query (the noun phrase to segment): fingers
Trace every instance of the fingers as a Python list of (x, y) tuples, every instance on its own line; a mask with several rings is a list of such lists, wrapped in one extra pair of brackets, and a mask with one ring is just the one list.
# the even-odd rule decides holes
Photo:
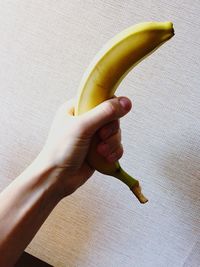
[[(112, 126), (116, 129), (118, 129), (117, 120), (127, 114), (130, 110), (132, 105), (130, 100), (125, 97), (115, 97), (106, 101), (105, 101), (97, 106), (91, 110), (81, 115), (77, 116), (73, 118), (76, 122), (76, 128), (79, 128), (79, 134), (85, 137), (90, 138), (103, 126), (110, 123), (110, 122), (115, 121), (116, 126)], [(74, 113), (75, 99), (71, 99), (63, 104), (58, 110), (57, 114), (64, 119), (67, 115), (71, 117), (75, 114)], [(114, 130), (109, 133), (104, 133), (109, 130), (109, 125), (106, 131), (106, 127), (99, 135), (105, 135), (105, 137), (110, 135), (110, 134), (114, 133)]]
[(111, 136), (116, 133), (117, 133), (117, 132), (119, 129), (119, 120), (115, 120), (111, 122), (102, 127), (98, 132), (98, 134), (101, 139), (102, 140), (103, 140)]
[(111, 163), (114, 162), (115, 162), (121, 158), (123, 154), (123, 149), (122, 145), (120, 145), (117, 150), (112, 152), (111, 154), (106, 157), (107, 161)]
[(114, 120), (116, 120), (122, 117), (127, 114), (130, 110), (132, 105), (130, 100), (128, 98), (124, 97), (116, 97), (99, 104), (98, 106), (82, 115), (81, 116), (88, 133), (89, 132), (92, 135), (99, 129), (104, 125), (109, 123)]
[(114, 134), (108, 137), (109, 138), (104, 138), (99, 144), (97, 147), (97, 149), (98, 153), (105, 157), (108, 162), (114, 162), (118, 160), (123, 154), (123, 148), (121, 142), (121, 131), (119, 128), (118, 131)]

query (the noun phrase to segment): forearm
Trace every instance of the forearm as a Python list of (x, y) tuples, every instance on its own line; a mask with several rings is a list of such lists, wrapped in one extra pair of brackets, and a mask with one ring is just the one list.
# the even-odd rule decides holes
[(42, 164), (41, 161), (36, 160), (0, 194), (0, 266), (4, 266), (8, 267), (13, 265), (37, 232), (40, 227), (61, 198), (57, 189), (57, 177), (55, 168), (51, 167), (47, 167)]

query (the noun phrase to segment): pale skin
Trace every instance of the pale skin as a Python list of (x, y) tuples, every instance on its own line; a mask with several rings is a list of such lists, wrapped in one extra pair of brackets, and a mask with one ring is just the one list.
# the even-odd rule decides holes
[(82, 185), (91, 177), (95, 170), (87, 163), (87, 155), (91, 141), (94, 135), (99, 135), (100, 141), (97, 147), (97, 151), (109, 162), (113, 162), (119, 159), (123, 153), (123, 148), (121, 142), (121, 134), (119, 124), (119, 119), (128, 113), (131, 108), (131, 104), (130, 100), (124, 97), (110, 99), (92, 110), (80, 116), (73, 116), (74, 108), (74, 104), (73, 100), (69, 101), (60, 107), (56, 114), (47, 139), (42, 150), (36, 158), (0, 195), (0, 266), (12, 267), (35, 235), (48, 216), (60, 200), (76, 191)]

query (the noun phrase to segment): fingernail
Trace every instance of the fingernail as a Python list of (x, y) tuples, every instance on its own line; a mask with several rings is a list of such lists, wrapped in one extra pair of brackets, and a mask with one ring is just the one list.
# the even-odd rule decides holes
[(120, 99), (119, 97), (119, 102), (121, 106), (125, 111), (129, 111), (131, 107), (131, 103), (130, 100), (129, 100), (126, 98), (125, 97), (121, 97)]

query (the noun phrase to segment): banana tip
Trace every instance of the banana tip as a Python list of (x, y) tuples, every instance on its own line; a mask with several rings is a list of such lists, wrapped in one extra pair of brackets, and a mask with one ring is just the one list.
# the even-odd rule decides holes
[(169, 39), (175, 35), (175, 32), (173, 22), (169, 21), (167, 21), (165, 22), (166, 30), (169, 32), (170, 36), (169, 34)]
[(170, 22), (170, 27), (171, 25), (170, 29), (171, 27), (171, 33), (173, 37), (175, 34), (174, 26), (172, 22)]
[(175, 35), (175, 31), (172, 23), (172, 30), (171, 28), (172, 34), (173, 37)]

